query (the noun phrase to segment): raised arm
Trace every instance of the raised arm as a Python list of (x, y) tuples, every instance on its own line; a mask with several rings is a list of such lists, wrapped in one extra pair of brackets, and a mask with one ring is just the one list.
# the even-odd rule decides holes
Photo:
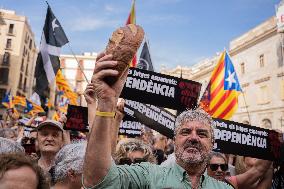
[(124, 108), (125, 100), (121, 98), (119, 100), (118, 98), (116, 113), (112, 128), (113, 131), (111, 131), (112, 147), (111, 146), (112, 150), (111, 150), (112, 152), (112, 156), (115, 152), (115, 151), (117, 143), (118, 133), (121, 122), (124, 116)]
[(269, 169), (272, 163), (271, 161), (265, 160), (257, 159), (253, 166), (248, 170), (244, 173), (236, 176), (237, 177), (238, 189), (246, 189), (251, 187), (249, 186), (251, 186), (260, 179), (261, 179), (265, 176), (267, 171), (269, 171)]
[(94, 71), (94, 74), (92, 78), (92, 82), (94, 85), (94, 95), (97, 99), (97, 110), (92, 129), (91, 130), (88, 142), (85, 158), (84, 168), (83, 175), (84, 179), (83, 180), (85, 186), (88, 187), (93, 186), (99, 183), (106, 175), (111, 166), (111, 141), (110, 132), (114, 130), (111, 129), (113, 123), (114, 117), (106, 116), (107, 113), (101, 113), (104, 112), (114, 112), (117, 104), (117, 100), (121, 92), (127, 76), (128, 71), (126, 70), (122, 76), (114, 84), (110, 86), (104, 81), (105, 77), (110, 76), (117, 76), (118, 72), (112, 68), (118, 63), (116, 61), (112, 61), (112, 55), (99, 54)]
[(96, 103), (96, 99), (93, 98), (93, 95), (94, 87), (93, 83), (91, 83), (87, 85), (85, 90), (84, 92), (84, 96), (87, 103), (88, 109), (88, 122), (91, 130), (91, 126), (92, 127), (95, 116), (96, 106), (97, 108)]

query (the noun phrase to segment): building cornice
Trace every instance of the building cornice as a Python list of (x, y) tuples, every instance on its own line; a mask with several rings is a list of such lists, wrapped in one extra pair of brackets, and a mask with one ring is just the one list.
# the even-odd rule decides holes
[[(237, 39), (231, 41), (229, 53), (231, 57), (243, 51), (244, 50), (249, 48), (267, 39), (273, 37), (271, 36), (277, 35), (277, 28), (276, 24), (275, 17), (272, 17), (264, 23), (258, 26), (247, 32), (238, 38), (235, 38)], [(269, 27), (265, 31), (259, 34), (257, 30), (263, 28), (265, 29), (265, 27)], [(238, 44), (240, 45), (237, 45), (233, 44), (238, 42), (236, 41), (243, 41), (243, 43)], [(244, 37), (247, 36), (248, 36), (250, 37)], [(248, 35), (253, 35), (251, 36)]]

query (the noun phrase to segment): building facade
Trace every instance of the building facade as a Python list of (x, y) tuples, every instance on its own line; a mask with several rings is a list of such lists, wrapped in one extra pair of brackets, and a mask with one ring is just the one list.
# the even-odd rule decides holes
[[(237, 73), (243, 91), (239, 98), (239, 105), (238, 110), (233, 117), (232, 120), (239, 122), (250, 123), (255, 126), (271, 129), (278, 129), (284, 131), (284, 87), (283, 44), (283, 34), (277, 33), (276, 18), (272, 17), (244, 34), (231, 41), (229, 52)], [(179, 77), (181, 74), (183, 78), (197, 81), (202, 83), (202, 92), (207, 85), (212, 72), (218, 61), (220, 52), (217, 55), (211, 58), (204, 60), (197, 64), (190, 67), (183, 67), (179, 66), (175, 69), (169, 70), (162, 69), (161, 72), (167, 74)]]
[[(79, 100), (79, 104), (83, 106), (87, 105), (85, 100), (83, 96), (84, 91), (88, 83), (85, 78), (85, 75), (87, 79), (90, 83), (92, 77), (97, 55), (97, 53), (83, 53), (83, 55), (76, 55), (75, 54), (76, 58), (72, 55), (60, 55), (60, 59), (61, 67), (62, 72), (65, 77), (70, 85), (72, 89), (78, 93), (80, 99)], [(79, 64), (82, 69), (84, 73), (84, 75), (82, 72), (79, 67)]]
[(12, 95), (30, 96), (32, 92), (35, 65), (37, 54), (35, 43), (35, 38), (27, 19), (25, 16), (16, 15), (15, 11), (9, 10), (0, 9), (1, 18), (0, 29), (0, 92), (0, 98), (1, 102), (6, 92), (11, 90)]

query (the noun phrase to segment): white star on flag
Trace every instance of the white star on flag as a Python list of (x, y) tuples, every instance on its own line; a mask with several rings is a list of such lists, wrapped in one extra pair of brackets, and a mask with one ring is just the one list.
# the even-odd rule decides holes
[(53, 32), (56, 30), (53, 30), (57, 27), (58, 27), (60, 26), (55, 23), (57, 19), (55, 17), (54, 20), (52, 22), (52, 26)]
[(229, 88), (231, 88), (232, 84), (235, 83), (236, 83), (235, 76), (235, 72), (231, 73), (232, 72), (228, 71), (229, 73), (228, 77), (225, 79), (228, 83), (229, 81)]

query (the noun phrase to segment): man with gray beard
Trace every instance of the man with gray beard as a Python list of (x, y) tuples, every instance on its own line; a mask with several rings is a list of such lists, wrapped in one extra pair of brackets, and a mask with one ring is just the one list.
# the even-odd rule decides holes
[(201, 189), (199, 188), (210, 189), (223, 189), (227, 188), (231, 189), (232, 187), (207, 175), (206, 168), (209, 152), (212, 150), (214, 141), (212, 124), (212, 120), (210, 116), (202, 110), (188, 110), (179, 115), (176, 121), (175, 128), (175, 136), (174, 140), (175, 146), (176, 162), (171, 167), (164, 167), (146, 162), (138, 164), (126, 165), (115, 165), (111, 160), (111, 139), (113, 123), (115, 115), (115, 108), (127, 76), (128, 70), (126, 70), (120, 78), (114, 83), (110, 85), (106, 82), (105, 78), (110, 76), (116, 78), (119, 72), (114, 69), (118, 62), (112, 60), (112, 55), (99, 54), (97, 58), (96, 64), (92, 81), (94, 88), (90, 93), (92, 97), (97, 99), (97, 107), (95, 119), (89, 136), (84, 165), (84, 169), (82, 177), (82, 184), (83, 188), (133, 188), (131, 189), (140, 188), (154, 189), (165, 188), (174, 188), (179, 189), (184, 188)]

